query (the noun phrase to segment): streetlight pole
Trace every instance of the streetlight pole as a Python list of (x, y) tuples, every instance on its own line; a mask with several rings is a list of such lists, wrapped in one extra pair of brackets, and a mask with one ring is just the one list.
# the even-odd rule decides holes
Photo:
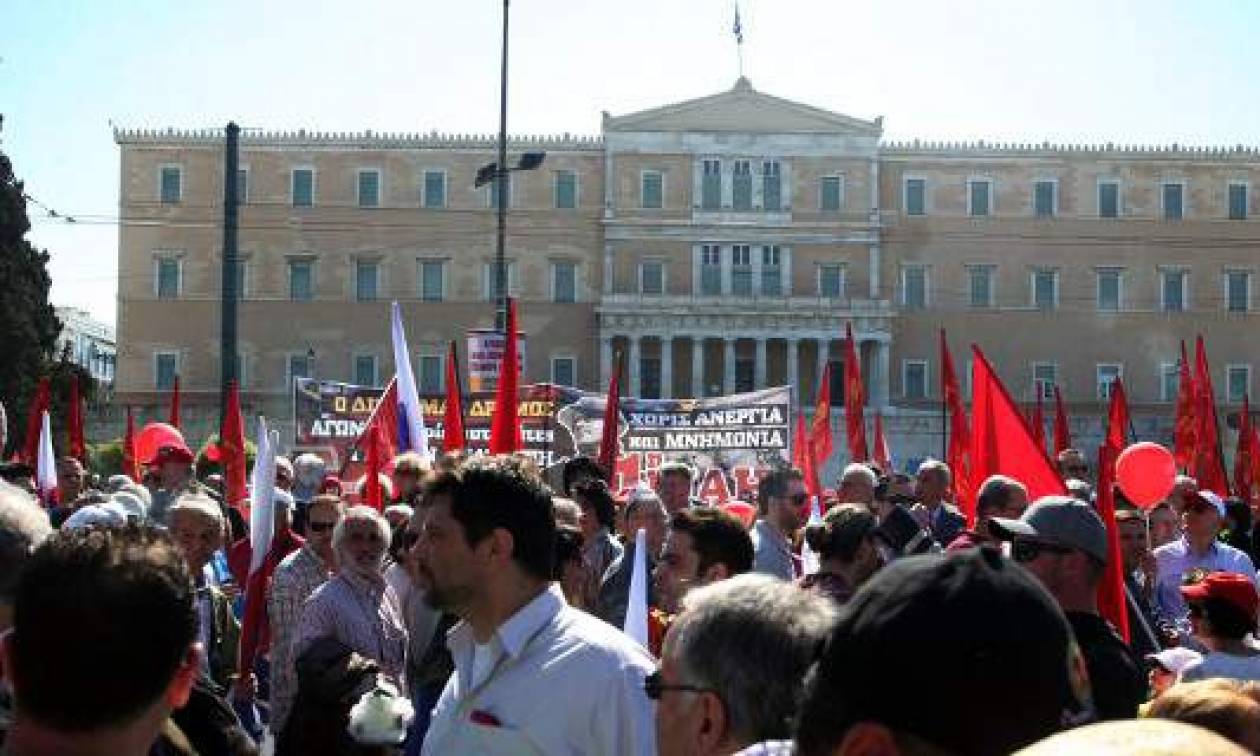
[(502, 332), (506, 329), (507, 311), (507, 276), (505, 252), (509, 175), (507, 160), (507, 120), (509, 0), (503, 0), (502, 47), (500, 104), (500, 123), (497, 168), (495, 179), (497, 183), (497, 227), (495, 269), (496, 287), (496, 329)]

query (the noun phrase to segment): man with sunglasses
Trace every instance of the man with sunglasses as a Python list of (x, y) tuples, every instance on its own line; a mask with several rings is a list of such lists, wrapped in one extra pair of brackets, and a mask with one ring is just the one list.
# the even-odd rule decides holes
[(998, 539), (1012, 541), (1012, 557), (1036, 577), (1057, 602), (1068, 620), (1085, 659), (1098, 717), (1102, 720), (1132, 718), (1146, 695), (1145, 679), (1131, 650), (1098, 611), (1097, 590), (1106, 568), (1108, 557), (1108, 538), (1106, 528), (1101, 519), (1087, 503), (1064, 496), (1046, 496), (1032, 505), (1020, 519), (991, 518), (989, 530)]
[(1084, 455), (1080, 450), (1073, 448), (1065, 448), (1056, 455), (1056, 463), (1060, 477), (1065, 481), (1074, 479), (1089, 482), (1090, 468)]
[(768, 574), (790, 582), (799, 573), (799, 562), (792, 552), (792, 539), (801, 522), (802, 510), (807, 500), (802, 471), (795, 468), (781, 467), (767, 472), (760, 480), (757, 492), (757, 499), (759, 516), (751, 531), (754, 553), (753, 571)]
[(305, 602), (314, 591), (328, 579), (335, 569), (335, 559), (332, 546), (332, 535), (344, 512), (344, 505), (338, 497), (321, 493), (311, 501), (306, 510), (306, 540), (303, 546), (286, 557), (276, 568), (268, 594), (268, 615), (271, 628), (272, 647), (270, 728), (276, 737), (282, 732), (297, 693), (298, 685), (293, 648), (293, 641)]

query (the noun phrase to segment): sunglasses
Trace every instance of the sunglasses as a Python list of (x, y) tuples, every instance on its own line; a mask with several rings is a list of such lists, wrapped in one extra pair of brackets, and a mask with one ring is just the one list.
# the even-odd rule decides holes
[(788, 497), (794, 504), (798, 505), (802, 505), (808, 501), (809, 497), (808, 493), (803, 492), (792, 496)]
[(661, 673), (659, 669), (647, 676), (644, 681), (644, 692), (651, 701), (659, 701), (664, 692), (671, 690), (689, 692), (713, 692), (709, 689), (696, 686), (677, 684), (664, 684)]
[(308, 531), (315, 533), (320, 533), (330, 531), (334, 529), (336, 525), (336, 521), (317, 521), (311, 520), (307, 522)]
[(1044, 542), (1022, 539), (1016, 539), (1012, 545), (1012, 557), (1016, 562), (1025, 563), (1031, 562), (1044, 553), (1063, 555), (1072, 553), (1074, 549)]

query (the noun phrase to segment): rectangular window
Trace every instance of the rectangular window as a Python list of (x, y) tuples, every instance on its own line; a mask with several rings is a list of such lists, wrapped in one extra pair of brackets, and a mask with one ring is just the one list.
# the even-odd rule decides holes
[(309, 301), (313, 299), (314, 283), (314, 263), (308, 260), (293, 260), (288, 263), (289, 293), (290, 299), (296, 301)]
[(1180, 372), (1178, 363), (1161, 363), (1160, 368), (1160, 400), (1163, 402), (1174, 402), (1178, 394), (1180, 382)]
[(842, 181), (840, 176), (825, 176), (820, 179), (820, 194), (819, 209), (824, 212), (840, 212), (842, 205)]
[(1228, 189), (1229, 218), (1235, 220), (1245, 220), (1248, 215), (1248, 186), (1244, 183), (1230, 183)]
[[(496, 266), (492, 263), (486, 263), (484, 269), (483, 290), (488, 301), (497, 301), (500, 295), (497, 279)], [(515, 261), (505, 261), (505, 276), (509, 295), (514, 295), (518, 288), (518, 280)]]
[(1041, 398), (1045, 400), (1052, 400), (1054, 396), (1053, 390), (1057, 382), (1057, 367), (1056, 363), (1034, 362), (1032, 366), (1033, 380), (1033, 392), (1034, 399), (1040, 393)]
[(553, 357), (551, 361), (551, 383), (562, 386), (575, 386), (576, 382), (576, 370), (575, 366), (576, 360), (572, 357)]
[(663, 174), (658, 171), (644, 171), (641, 175), (641, 207), (645, 209), (661, 209), (663, 205)]
[(641, 264), (640, 277), (640, 293), (647, 295), (660, 295), (664, 293), (664, 264), (660, 261), (646, 261)]
[(818, 293), (820, 297), (839, 298), (843, 297), (843, 266), (836, 264), (823, 264), (819, 266), (818, 279)]
[(423, 200), (425, 208), (444, 208), (446, 204), (446, 175), (444, 171), (431, 170), (424, 172)]
[(1245, 312), (1249, 310), (1251, 281), (1251, 273), (1246, 271), (1227, 271), (1225, 275), (1226, 309), (1230, 312)]
[(1097, 310), (1105, 312), (1119, 312), (1121, 305), (1121, 271), (1112, 269), (1096, 270), (1097, 286)]
[(363, 208), (378, 207), (380, 203), (380, 172), (375, 170), (360, 170), (358, 174), (358, 206)]
[(748, 392), (755, 390), (755, 363), (753, 359), (737, 358), (735, 362), (735, 390), (737, 393)]
[(577, 177), (575, 172), (570, 170), (562, 170), (554, 172), (554, 200), (556, 209), (573, 209), (577, 207)]
[(991, 181), (984, 179), (968, 180), (968, 214), (974, 217), (986, 216), (991, 213)]
[(1054, 309), (1057, 305), (1058, 291), (1057, 293), (1058, 272), (1053, 270), (1037, 270), (1032, 273), (1032, 303), (1035, 308), (1046, 310)]
[(920, 360), (903, 360), (903, 395), (906, 400), (919, 400), (927, 398), (928, 370), (927, 362)]
[(1100, 181), (1097, 188), (1098, 194), (1097, 202), (1098, 206), (1098, 214), (1100, 218), (1118, 218), (1120, 209), (1120, 184), (1115, 181)]
[(182, 200), (182, 168), (175, 166), (165, 166), (160, 169), (160, 201), (164, 204), (179, 204)]
[[(489, 183), (488, 205), (491, 209), (499, 209), (499, 195), (501, 180), (496, 178)], [(507, 207), (512, 207), (512, 180), (510, 175), (502, 182), (505, 187)]]
[(568, 261), (557, 261), (552, 264), (553, 301), (559, 303), (572, 303), (576, 301), (576, 264)]
[(443, 391), (443, 357), (439, 355), (430, 355), (424, 354), (419, 356), (419, 380), (418, 393), (423, 394), (437, 394)]
[(378, 297), (378, 278), (379, 268), (378, 263), (370, 261), (357, 261), (355, 266), (356, 288), (356, 300), (361, 301), (375, 301)]
[(1052, 217), (1056, 214), (1056, 182), (1043, 180), (1034, 183), (1034, 212), (1036, 216), (1041, 218)]
[(702, 165), (702, 210), (719, 210), (721, 206), (722, 185), (721, 176), (721, 162), (717, 160), (703, 160)]
[(838, 405), (842, 406), (845, 397), (844, 362), (842, 359), (828, 359), (830, 380), (830, 394), (833, 408)]
[(296, 207), (313, 207), (314, 191), (314, 173), (312, 169), (301, 168), (292, 170), (291, 177), (291, 197), (292, 205)]
[(157, 352), (155, 356), (155, 389), (160, 390), (173, 390), (175, 379), (178, 373), (178, 354), (173, 352)]
[(902, 305), (907, 309), (924, 309), (927, 305), (927, 269), (923, 266), (907, 266), (902, 268)]
[(781, 182), (781, 168), (778, 161), (764, 161), (762, 175), (763, 181), (763, 209), (767, 212), (778, 212), (782, 210)]
[(159, 299), (172, 299), (178, 297), (180, 293), (180, 261), (175, 258), (158, 258), (157, 263), (157, 270), (156, 293)]
[(235, 267), (236, 275), (236, 291), (238, 299), (245, 299), (249, 293), (248, 286), (250, 278), (248, 274), (249, 272), (249, 265), (248, 260), (243, 259), (239, 259)]
[(1161, 274), (1161, 309), (1166, 312), (1183, 312), (1186, 308), (1186, 284), (1188, 280), (1188, 272), (1180, 270), (1163, 270)]
[(904, 206), (906, 215), (913, 216), (922, 216), (926, 214), (926, 180), (921, 178), (909, 178), (905, 180), (904, 193)]
[(721, 248), (717, 245), (704, 245), (702, 249), (701, 270), (701, 294), (709, 296), (716, 296), (722, 294)]
[(420, 294), (422, 301), (431, 302), (441, 302), (444, 298), (444, 274), (445, 262), (440, 260), (420, 260)]
[(1122, 377), (1122, 366), (1118, 364), (1098, 364), (1096, 367), (1096, 375), (1097, 397), (1099, 400), (1106, 401), (1110, 399), (1112, 385), (1115, 380)]
[(311, 360), (309, 354), (288, 354), (286, 369), (287, 373), (286, 387), (290, 389), (292, 388), (294, 380), (300, 378), (309, 378), (311, 371)]
[(661, 399), (661, 360), (656, 357), (645, 357), (640, 358), (640, 392), (641, 398), (650, 399)]
[(375, 356), (371, 355), (357, 355), (354, 361), (354, 384), (362, 386), (375, 387), (378, 381), (377, 376), (377, 361)]
[(761, 294), (768, 296), (782, 296), (782, 281), (781, 250), (780, 246), (763, 246), (761, 250), (762, 256), (761, 281)]
[(1162, 185), (1162, 200), (1163, 218), (1167, 220), (1179, 220), (1183, 218), (1184, 209), (1183, 204), (1184, 185), (1180, 183), (1173, 183), (1167, 182)]
[(1235, 365), (1227, 365), (1226, 371), (1227, 385), (1227, 401), (1231, 403), (1240, 403), (1245, 395), (1249, 396), (1250, 392), (1251, 369), (1250, 365)]
[(988, 265), (968, 267), (970, 289), (969, 302), (970, 306), (976, 308), (989, 308), (994, 306), (994, 283), (995, 267)]
[(746, 296), (752, 296), (752, 266), (751, 247), (747, 245), (735, 245), (732, 247), (731, 294)]
[(732, 202), (734, 211), (750, 211), (752, 207), (752, 182), (751, 163), (745, 159), (734, 162), (733, 171), (733, 179)]
[(244, 168), (240, 168), (237, 172), (237, 186), (236, 188), (238, 204), (247, 204), (249, 200), (249, 190), (248, 169)]

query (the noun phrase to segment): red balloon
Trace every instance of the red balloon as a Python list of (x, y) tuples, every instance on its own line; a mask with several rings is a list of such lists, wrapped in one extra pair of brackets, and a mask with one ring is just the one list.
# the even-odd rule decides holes
[(1172, 490), (1175, 482), (1176, 468), (1174, 457), (1164, 446), (1151, 442), (1139, 442), (1128, 447), (1120, 454), (1116, 462), (1116, 480), (1122, 492), (1134, 504), (1143, 509), (1149, 509), (1165, 499)]
[(734, 516), (740, 520), (746, 528), (750, 528), (755, 520), (757, 511), (755, 506), (746, 502), (735, 500), (729, 500), (721, 505), (721, 509)]
[(177, 446), (187, 451), (187, 445), (180, 431), (169, 424), (163, 423), (149, 423), (137, 434), (135, 442), (137, 459), (142, 464), (148, 465), (152, 463), (158, 452), (163, 446)]

